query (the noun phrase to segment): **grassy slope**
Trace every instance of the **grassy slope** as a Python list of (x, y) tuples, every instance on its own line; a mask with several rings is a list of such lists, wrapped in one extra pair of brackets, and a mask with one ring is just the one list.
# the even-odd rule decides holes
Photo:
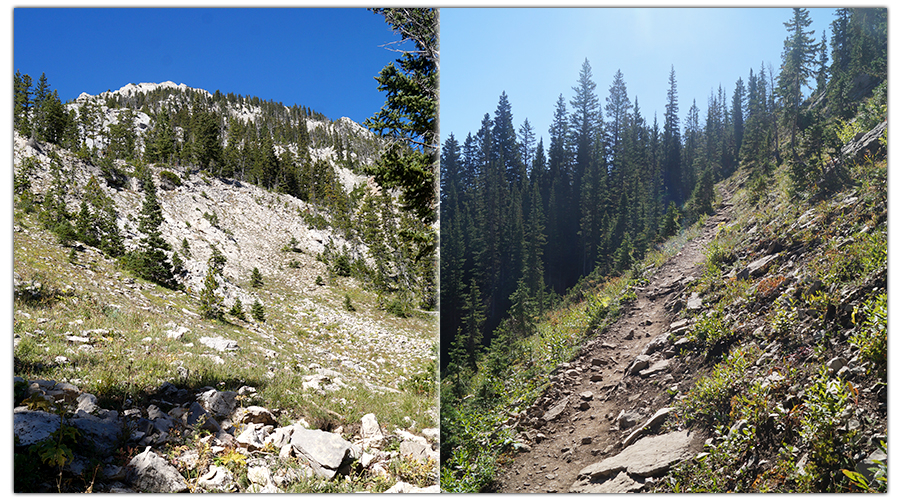
[[(867, 159), (849, 169), (852, 183), (836, 192), (812, 200), (793, 195), (785, 167), (758, 182), (741, 170), (720, 186), (732, 192), (736, 220), (722, 229), (710, 246), (705, 273), (689, 290), (699, 292), (713, 310), (697, 318), (691, 334), (701, 347), (699, 351), (684, 354), (700, 365), (718, 339), (733, 338), (732, 353), (719, 365), (707, 362), (697, 375), (696, 384), (677, 405), (679, 417), (671, 426), (706, 426), (710, 433), (724, 433), (739, 420), (746, 431), (743, 440), (719, 441), (706, 460), (687, 463), (660, 486), (660, 491), (814, 491), (855, 489), (841, 473), (877, 447), (878, 437), (886, 431), (886, 409), (879, 365), (853, 346), (885, 335), (882, 323), (866, 323), (856, 312), (866, 308), (886, 288), (886, 162)], [(451, 491), (478, 491), (489, 488), (499, 462), (514, 449), (514, 430), (501, 427), (508, 416), (522, 410), (539, 396), (555, 366), (572, 358), (590, 331), (612, 321), (634, 282), (630, 274), (601, 283), (587, 282), (561, 307), (544, 315), (536, 325), (535, 334), (515, 341), (505, 357), (492, 363), (489, 355), (461, 392), (470, 394), (459, 402), (443, 403), (442, 428), (445, 455), (442, 467), (442, 488)], [(643, 269), (659, 265), (697, 234), (696, 225), (645, 259)], [(775, 265), (762, 275), (751, 279), (735, 279), (736, 272), (773, 249), (780, 253)], [(852, 381), (819, 374), (826, 362), (843, 355), (855, 369)], [(778, 384), (763, 387), (765, 377), (777, 372)], [(832, 407), (825, 413), (816, 410), (824, 397)], [(749, 449), (765, 448), (748, 463)]]
[[(374, 413), (387, 430), (398, 428), (416, 430), (437, 425), (436, 391), (431, 378), (435, 353), (423, 356), (411, 352), (396, 353), (404, 346), (391, 337), (395, 331), (418, 343), (435, 344), (436, 317), (418, 311), (402, 319), (379, 308), (377, 295), (352, 278), (330, 277), (323, 286), (297, 286), (296, 274), (303, 272), (329, 276), (325, 265), (309, 255), (280, 251), (269, 263), (280, 272), (264, 275), (264, 286), (252, 289), (265, 305), (266, 322), (241, 321), (227, 315), (223, 321), (202, 320), (198, 315), (197, 292), (172, 291), (133, 277), (117, 263), (89, 247), (75, 252), (58, 244), (55, 236), (42, 227), (36, 212), (27, 212), (18, 203), (14, 211), (13, 269), (20, 293), (13, 304), (14, 374), (29, 380), (43, 379), (69, 382), (98, 397), (103, 408), (118, 410), (142, 406), (165, 381), (193, 391), (207, 386), (234, 391), (245, 385), (257, 388), (257, 395), (240, 403), (271, 408), (285, 425), (302, 418), (316, 428), (331, 429), (343, 426), (348, 437), (365, 413)], [(302, 388), (304, 378), (321, 368), (339, 371), (346, 386), (326, 394)], [(235, 352), (219, 352), (199, 342), (202, 337), (220, 337), (236, 341), (240, 347)], [(190, 330), (180, 339), (168, 339), (167, 332), (177, 326)], [(316, 269), (294, 269), (291, 260)], [(346, 329), (341, 318), (351, 318), (354, 326)], [(348, 296), (354, 311), (344, 309)], [(249, 319), (251, 303), (243, 306)], [(356, 368), (342, 363), (354, 359)], [(366, 335), (353, 334), (365, 327)], [(87, 343), (71, 337), (88, 337)], [(249, 282), (238, 284), (250, 290)]]

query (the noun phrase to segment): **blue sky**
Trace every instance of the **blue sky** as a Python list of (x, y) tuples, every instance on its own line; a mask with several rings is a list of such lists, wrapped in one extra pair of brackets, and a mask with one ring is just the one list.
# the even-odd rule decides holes
[(73, 100), (82, 92), (95, 94), (131, 83), (172, 81), (212, 92), (216, 90), (309, 107), (334, 120), (346, 116), (360, 123), (380, 110), (386, 96), (378, 90), (374, 78), (384, 66), (399, 56), (381, 45), (398, 39), (382, 16), (361, 8), (347, 9), (165, 9), (161, 8), (141, 9), (42, 9), (18, 8), (14, 10), (13, 68), (36, 79), (43, 73), (63, 101)]
[[(751, 68), (756, 75), (762, 63), (771, 63), (777, 73), (787, 31), (783, 24), (793, 16), (790, 8), (709, 9), (705, 8), (582, 9), (525, 8), (519, 9), (441, 9), (441, 134), (444, 141), (452, 131), (460, 144), (468, 133), (475, 134), (485, 113), (494, 114), (502, 91), (509, 97), (516, 130), (527, 117), (538, 137), (543, 137), (545, 148), (549, 145), (549, 128), (558, 97), (561, 93), (569, 105), (584, 60), (589, 60), (601, 105), (605, 104), (616, 70), (622, 71), (631, 102), (637, 97), (644, 119), (651, 125), (655, 112), (662, 128), (670, 70), (674, 64), (680, 117), (684, 117), (695, 98), (703, 120), (710, 92), (721, 85), (730, 100), (738, 77), (746, 84)], [(817, 41), (826, 29), (829, 39), (833, 8), (809, 9)]]

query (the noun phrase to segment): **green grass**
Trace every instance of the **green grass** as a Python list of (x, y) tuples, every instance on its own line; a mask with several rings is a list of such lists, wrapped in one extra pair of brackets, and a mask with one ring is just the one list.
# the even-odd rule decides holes
[[(265, 286), (255, 290), (266, 309), (266, 323), (240, 321), (226, 315), (224, 320), (203, 320), (197, 316), (198, 300), (190, 293), (169, 290), (131, 276), (115, 262), (91, 251), (79, 252), (74, 264), (67, 257), (69, 249), (61, 247), (40, 226), (35, 215), (16, 210), (14, 223), (24, 230), (14, 234), (14, 272), (21, 289), (36, 293), (22, 293), (14, 302), (14, 374), (23, 378), (67, 381), (98, 397), (101, 407), (118, 411), (143, 404), (165, 381), (193, 391), (209, 386), (221, 390), (236, 390), (245, 385), (258, 388), (253, 403), (280, 411), (285, 424), (305, 417), (314, 427), (329, 428), (356, 423), (366, 413), (375, 413), (385, 428), (419, 429), (438, 426), (436, 380), (429, 389), (426, 371), (435, 364), (436, 317), (417, 313), (401, 319), (377, 308), (378, 297), (349, 279), (335, 279), (328, 287), (317, 287), (315, 296), (300, 295), (283, 273), (266, 277)], [(350, 314), (366, 327), (374, 326), (385, 335), (401, 334), (410, 340), (409, 348), (398, 353), (388, 341), (377, 346), (342, 320), (344, 298), (351, 297), (356, 311)], [(347, 387), (323, 394), (301, 390), (304, 375), (310, 374), (313, 364), (340, 372)], [(241, 349), (234, 353), (217, 352), (200, 343), (200, 337), (221, 337), (237, 341)], [(190, 330), (182, 339), (169, 339), (165, 333), (176, 325)], [(361, 374), (341, 364), (349, 358), (367, 370)], [(66, 340), (70, 336), (89, 336), (89, 349), (80, 347), (81, 342)], [(377, 390), (366, 387), (366, 382), (394, 390)], [(348, 486), (352, 491), (365, 490), (364, 483)], [(180, 365), (188, 369), (186, 377), (179, 374)]]

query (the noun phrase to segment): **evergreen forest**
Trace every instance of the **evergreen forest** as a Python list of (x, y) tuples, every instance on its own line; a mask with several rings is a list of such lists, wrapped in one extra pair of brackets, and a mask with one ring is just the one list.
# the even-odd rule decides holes
[[(887, 17), (886, 9), (837, 9), (828, 33), (815, 37), (806, 9), (795, 9), (785, 24), (784, 48), (779, 66), (747, 60), (748, 73), (727, 88), (714, 85), (706, 103), (679, 101), (677, 68), (670, 67), (668, 81), (658, 83), (667, 98), (663, 117), (644, 115), (637, 96), (629, 96), (626, 75), (616, 71), (605, 93), (587, 59), (574, 79), (572, 99), (557, 98), (546, 144), (525, 118), (516, 129), (512, 103), (503, 92), (495, 109), (484, 114), (477, 129), (462, 137), (443, 137), (440, 200), (441, 213), (442, 449), (442, 488), (451, 491), (498, 491), (496, 480), (502, 464), (511, 460), (517, 450), (515, 430), (503, 425), (547, 390), (549, 377), (576, 353), (580, 345), (611, 322), (659, 253), (715, 212), (723, 201), (715, 186), (734, 178), (759, 201), (782, 178), (791, 203), (813, 206), (844, 187), (858, 184), (842, 154), (842, 148), (886, 119)], [(846, 491), (848, 480), (838, 473), (839, 479), (807, 482), (788, 480), (779, 487), (803, 491)], [(565, 326), (565, 311), (588, 303), (585, 322)], [(823, 477), (838, 469), (834, 461), (817, 472)], [(611, 284), (618, 294), (604, 295)]]

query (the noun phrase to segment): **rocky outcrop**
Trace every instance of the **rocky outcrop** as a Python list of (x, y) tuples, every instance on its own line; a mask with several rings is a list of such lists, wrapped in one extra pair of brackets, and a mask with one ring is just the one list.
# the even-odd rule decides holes
[[(66, 469), (72, 473), (83, 473), (85, 464), (97, 459), (103, 466), (97, 469), (93, 491), (167, 493), (244, 491), (239, 485), (234, 471), (214, 463), (218, 453), (238, 453), (247, 464), (248, 493), (280, 492), (301, 479), (333, 480), (354, 472), (390, 476), (391, 462), (398, 460), (425, 462), (434, 468), (434, 486), (422, 488), (400, 481), (391, 489), (396, 492), (436, 492), (439, 434), (436, 429), (423, 429), (420, 436), (400, 428), (386, 435), (374, 414), (367, 414), (361, 420), (358, 434), (351, 436), (310, 428), (303, 419), (282, 427), (272, 411), (260, 406), (238, 407), (238, 395), (256, 392), (247, 386), (238, 391), (221, 391), (208, 387), (192, 395), (165, 382), (156, 393), (173, 401), (186, 400), (166, 411), (156, 404), (128, 410), (122, 414), (101, 408), (93, 395), (80, 392), (75, 385), (42, 380), (28, 381), (16, 378), (17, 387), (28, 387), (31, 395), (27, 400), (39, 410), (21, 406), (14, 409), (14, 429), (17, 451), (54, 439), (61, 426), (77, 429), (78, 443)], [(198, 450), (189, 449), (173, 458), (163, 451), (175, 444), (176, 436), (194, 436), (208, 448)], [(144, 449), (121, 467), (115, 465), (115, 454), (122, 449), (123, 436), (127, 446)], [(299, 465), (293, 468), (284, 468), (286, 458)], [(383, 450), (388, 443), (398, 443), (394, 451)]]
[(869, 131), (860, 134), (852, 141), (841, 148), (841, 156), (846, 162), (857, 158), (864, 154), (873, 152), (880, 147), (879, 139), (885, 135), (887, 127), (887, 119)]
[(569, 491), (575, 493), (621, 493), (637, 491), (641, 488), (648, 478), (664, 475), (672, 466), (692, 456), (691, 451), (694, 436), (686, 430), (641, 439), (627, 447), (619, 454), (588, 466), (581, 470), (576, 481)]

